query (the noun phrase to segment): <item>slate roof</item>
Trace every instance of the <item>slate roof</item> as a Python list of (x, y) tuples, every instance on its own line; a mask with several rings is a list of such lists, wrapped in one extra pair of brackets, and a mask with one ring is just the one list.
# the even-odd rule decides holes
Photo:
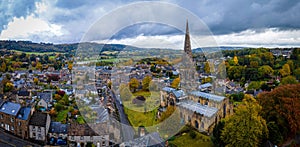
[(212, 87), (212, 84), (210, 83), (204, 83), (206, 84), (201, 84), (199, 87), (199, 89), (205, 88)]
[(0, 113), (1, 112), (11, 115), (16, 116), (20, 109), (21, 109), (21, 105), (17, 103), (9, 102), (5, 102), (1, 105), (0, 109)]
[(51, 122), (50, 126), (49, 133), (66, 134), (68, 133), (68, 126), (67, 124), (63, 124), (59, 122)]
[(183, 90), (175, 90), (171, 92), (176, 96), (174, 97), (179, 98), (187, 95), (185, 93)]
[(18, 96), (29, 96), (30, 95), (29, 91), (21, 90), (19, 91), (18, 92)]
[(42, 92), (37, 94), (38, 98), (45, 100), (45, 102), (49, 103), (49, 101), (50, 103), (52, 98), (51, 95), (52, 97), (51, 93), (47, 92)]
[(22, 107), (19, 112), (17, 118), (23, 120), (28, 120), (29, 116), (30, 116), (31, 108), (29, 107)]
[(154, 132), (149, 134), (148, 134), (144, 136), (140, 137), (130, 141), (122, 143), (126, 146), (139, 147), (163, 147), (165, 146), (164, 141), (161, 137), (160, 137), (158, 132)]
[(46, 127), (47, 118), (47, 114), (46, 113), (38, 112), (34, 112), (29, 122), (29, 125), (44, 127)]
[(174, 90), (176, 89), (169, 87), (165, 87), (161, 89), (164, 91), (169, 92), (175, 91)]
[(220, 102), (224, 100), (226, 98), (224, 96), (220, 96), (208, 93), (197, 91), (193, 91), (191, 92), (190, 93), (190, 94), (196, 96), (204, 98), (215, 101)]
[(192, 111), (195, 112), (199, 113), (207, 117), (211, 117), (215, 115), (218, 111), (218, 109), (213, 107), (209, 107), (205, 105), (201, 105), (201, 104), (190, 100), (186, 100), (186, 101), (179, 103), (178, 106)]

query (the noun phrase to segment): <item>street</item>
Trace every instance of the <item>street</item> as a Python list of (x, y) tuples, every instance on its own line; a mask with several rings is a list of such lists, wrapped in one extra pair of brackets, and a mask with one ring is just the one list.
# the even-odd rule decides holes
[(37, 145), (26, 140), (24, 140), (12, 135), (5, 132), (3, 131), (5, 130), (0, 129), (0, 146), (3, 147), (21, 147), (28, 146), (37, 147), (40, 145)]
[(122, 128), (121, 133), (122, 131), (122, 138), (123, 142), (126, 141), (133, 140), (134, 136), (134, 130), (130, 124), (126, 115), (124, 111), (123, 107), (120, 103), (119, 97), (118, 99), (112, 91), (111, 92), (112, 97), (115, 99), (116, 106), (118, 110), (120, 119), (121, 126)]

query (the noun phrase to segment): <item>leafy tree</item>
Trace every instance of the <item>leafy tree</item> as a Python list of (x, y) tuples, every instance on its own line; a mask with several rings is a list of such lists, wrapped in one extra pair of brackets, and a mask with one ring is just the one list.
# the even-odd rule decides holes
[(8, 92), (12, 90), (14, 87), (13, 83), (9, 82), (7, 82), (4, 87), (4, 92)]
[(290, 67), (289, 64), (284, 64), (282, 68), (282, 69), (279, 70), (279, 71), (282, 77), (283, 76), (284, 77), (290, 75), (291, 73)]
[(247, 89), (251, 90), (252, 89), (256, 90), (259, 89), (260, 89), (261, 85), (262, 84), (258, 81), (251, 81), (253, 82), (249, 82), (251, 83), (249, 84)]
[(68, 64), (68, 68), (70, 72), (71, 71), (73, 67), (73, 65), (70, 61)]
[(299, 132), (300, 130), (300, 90), (299, 88), (300, 84), (293, 84), (289, 85), (284, 85), (280, 86), (269, 92), (266, 92), (260, 93), (257, 97), (258, 102), (263, 106), (262, 116), (269, 122), (275, 122), (281, 132), (283, 137), (285, 138), (289, 137), (293, 138), (295, 136), (296, 132)]
[(4, 62), (2, 62), (1, 67), (1, 71), (4, 72), (6, 71), (7, 67), (6, 68), (6, 63)]
[(295, 67), (293, 60), (288, 60), (286, 64), (288, 64), (290, 68), (291, 72), (292, 71), (296, 68)]
[(38, 78), (34, 78), (33, 80), (36, 85), (38, 84), (39, 80)]
[(261, 143), (262, 139), (265, 139), (264, 136), (267, 136), (268, 131), (267, 127), (266, 122), (259, 114), (262, 108), (256, 101), (254, 98), (249, 95), (245, 95), (242, 104), (238, 106), (235, 110), (236, 113), (232, 116), (225, 119), (225, 125), (223, 130), (221, 134), (221, 139), (229, 146), (247, 146), (251, 147), (253, 146), (257, 146)]
[(211, 73), (211, 71), (210, 66), (208, 60), (206, 63), (205, 61), (204, 69), (205, 73)]
[(257, 68), (259, 65), (260, 64), (256, 61), (251, 61), (250, 63), (250, 67), (255, 68)]
[(36, 68), (40, 70), (41, 72), (43, 68), (41, 63), (39, 62), (36, 63)]
[(146, 75), (142, 81), (142, 86), (143, 90), (144, 90), (148, 91), (149, 89), (149, 85), (152, 79), (152, 77), (148, 75), (147, 76)]
[(281, 131), (278, 126), (274, 121), (270, 121), (272, 122), (267, 123), (267, 125), (269, 132), (269, 139), (272, 143), (277, 144), (278, 144), (283, 141), (283, 137)]
[(274, 71), (269, 65), (264, 65), (258, 68), (258, 73), (261, 78), (268, 77), (272, 75)]
[(131, 91), (132, 90), (134, 93), (136, 90), (140, 85), (140, 82), (135, 78), (131, 78), (133, 79), (130, 79), (129, 86)]
[(235, 65), (238, 65), (238, 60), (237, 56), (234, 56), (233, 60)]
[(225, 125), (225, 121), (223, 120), (222, 120), (218, 122), (216, 126), (215, 126), (213, 130), (212, 141), (215, 145), (221, 147), (221, 146), (225, 146), (225, 144), (222, 140), (221, 137), (221, 133)]
[(63, 110), (64, 106), (62, 104), (58, 103), (57, 102), (54, 106), (55, 110), (58, 112), (62, 110)]
[(237, 81), (241, 79), (244, 75), (245, 71), (245, 67), (243, 66), (230, 66), (228, 70), (228, 77), (231, 79), (237, 80)]
[(54, 98), (56, 101), (62, 100), (60, 99), (62, 98), (61, 95), (57, 94), (56, 94), (55, 93)]
[(287, 76), (282, 78), (280, 83), (283, 85), (288, 84), (294, 84), (298, 83), (295, 77), (293, 76)]
[(180, 80), (179, 76), (178, 78), (174, 79), (171, 85), (171, 87), (177, 89), (179, 85), (180, 81)]
[(293, 71), (293, 73), (297, 80), (300, 80), (300, 67), (299, 67)]

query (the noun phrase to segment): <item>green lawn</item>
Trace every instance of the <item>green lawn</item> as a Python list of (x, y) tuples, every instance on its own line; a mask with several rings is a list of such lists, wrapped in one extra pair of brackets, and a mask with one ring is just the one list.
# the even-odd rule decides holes
[[(154, 119), (156, 119), (157, 109), (159, 105), (159, 97), (160, 99), (159, 93), (152, 93), (145, 91), (139, 91), (134, 93), (133, 92), (133, 97), (128, 101), (123, 101), (124, 109), (124, 110), (127, 115), (129, 120), (134, 127), (137, 127), (142, 125), (146, 127), (149, 126), (153, 126), (153, 125), (158, 123), (159, 122)], [(132, 103), (132, 100), (137, 96), (143, 96), (146, 98), (146, 102), (143, 105), (139, 106), (135, 104)]]
[[(158, 108), (160, 104), (160, 93), (158, 92), (151, 92), (151, 93), (147, 91), (140, 91), (133, 93), (133, 97), (128, 101), (123, 101), (124, 106), (132, 110), (139, 112), (145, 112), (146, 109), (146, 112), (152, 111)], [(132, 100), (137, 96), (144, 96), (146, 98), (146, 102), (141, 106), (138, 106), (132, 103)]]
[(156, 115), (157, 111), (156, 109), (152, 111), (146, 113), (142, 112), (139, 112), (132, 110), (129, 109), (124, 107), (124, 110), (127, 115), (129, 120), (133, 127), (145, 126), (145, 127), (149, 126), (153, 126), (155, 124), (159, 122), (155, 120)]
[[(169, 143), (172, 144), (176, 145), (178, 147), (182, 147), (186, 146), (193, 147), (213, 147), (213, 144), (210, 139), (210, 136), (207, 136), (200, 133), (199, 132), (188, 128), (190, 127), (186, 126), (181, 130), (185, 129), (188, 130), (187, 133), (185, 130), (184, 133), (178, 133), (182, 135), (179, 135), (174, 137), (174, 140), (170, 140)], [(192, 131), (196, 134), (196, 137), (194, 138), (191, 137), (189, 133)]]

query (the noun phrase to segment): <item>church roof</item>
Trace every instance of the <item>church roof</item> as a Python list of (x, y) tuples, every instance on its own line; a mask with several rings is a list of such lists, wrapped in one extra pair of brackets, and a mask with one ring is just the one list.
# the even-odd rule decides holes
[(224, 100), (226, 98), (224, 96), (220, 96), (208, 93), (197, 91), (193, 91), (191, 92), (190, 93), (190, 94), (195, 96), (204, 98), (215, 101), (220, 102)]
[(205, 105), (200, 105), (202, 104), (189, 100), (188, 100), (178, 103), (178, 106), (192, 111), (195, 112), (199, 113), (207, 117), (211, 117), (215, 115), (218, 111), (218, 109), (213, 107), (209, 107)]

